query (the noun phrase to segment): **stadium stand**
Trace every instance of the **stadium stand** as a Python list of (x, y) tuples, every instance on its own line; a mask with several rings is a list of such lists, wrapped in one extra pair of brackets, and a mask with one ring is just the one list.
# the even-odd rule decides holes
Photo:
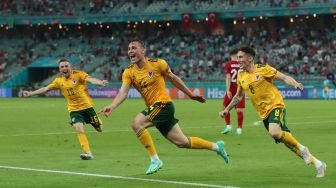
[[(318, 19), (323, 24), (315, 25), (307, 24), (312, 17), (297, 17), (298, 23), (288, 24), (288, 17), (282, 17), (270, 18), (266, 20), (245, 19), (237, 20), (238, 24), (232, 24), (233, 19), (219, 21), (223, 26), (224, 30), (219, 34), (212, 32), (205, 21), (197, 22), (192, 29), (188, 30), (182, 27), (180, 21), (171, 22), (169, 27), (164, 22), (139, 24), (129, 23), (70, 24), (36, 25), (21, 26), (10, 28), (2, 24), (0, 28), (1, 39), (0, 46), (0, 82), (7, 80), (24, 68), (44, 57), (62, 57), (77, 56), (79, 60), (77, 68), (82, 69), (99, 78), (103, 78), (113, 81), (119, 81), (121, 73), (128, 64), (127, 51), (127, 44), (129, 40), (135, 37), (142, 39), (147, 43), (147, 52), (150, 57), (161, 57), (167, 60), (174, 72), (188, 81), (224, 80), (223, 68), (228, 59), (228, 51), (243, 44), (254, 45), (257, 49), (257, 62), (274, 65), (283, 72), (288, 73), (300, 79), (323, 80), (328, 73), (335, 72), (336, 62), (336, 54), (335, 25), (328, 25), (329, 21), (335, 22), (335, 16), (330, 15), (325, 16), (321, 15)], [(115, 13), (122, 14), (131, 14), (135, 12), (150, 14), (161, 12), (170, 12), (194, 10), (205, 11), (215, 10), (219, 8), (235, 9), (261, 7), (259, 8), (313, 6), (328, 6), (336, 1), (332, 0), (281, 1), (277, 0), (267, 1), (260, 0), (242, 1), (229, 0), (223, 1), (216, 0), (152, 1), (114, 1), (94, 0), (83, 3), (73, 0), (62, 1), (34, 0), (27, 1), (23, 0), (11, 1), (1, 1), (1, 15), (5, 17), (9, 15), (26, 15), (33, 16), (68, 15), (66, 16)], [(43, 84), (49, 83), (50, 78), (45, 80)]]
[(63, 15), (70, 16), (77, 15), (100, 14), (104, 14), (125, 13), (129, 14), (142, 12), (147, 13), (172, 12), (178, 12), (186, 10), (206, 10), (215, 11), (218, 9), (238, 9), (267, 8), (281, 7), (282, 8), (290, 8), (312, 6), (328, 6), (331, 4), (335, 3), (335, 0), (199, 0), (195, 1), (187, 0), (161, 0), (157, 1), (149, 0), (140, 1), (136, 0), (78, 0), (64, 0), (60, 1), (44, 0), (2, 0), (0, 5), (1, 7), (1, 15), (11, 15), (34, 16), (58, 16)]

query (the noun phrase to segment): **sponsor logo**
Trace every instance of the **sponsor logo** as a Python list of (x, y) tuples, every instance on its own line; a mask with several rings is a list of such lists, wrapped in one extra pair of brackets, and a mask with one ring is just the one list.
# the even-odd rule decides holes
[(240, 65), (238, 64), (231, 64), (231, 67), (234, 68), (240, 68)]
[(224, 89), (214, 88), (208, 88), (207, 91), (207, 98), (224, 98), (225, 94), (225, 90)]
[(283, 98), (303, 98), (303, 91), (292, 89), (279, 89), (279, 91)]

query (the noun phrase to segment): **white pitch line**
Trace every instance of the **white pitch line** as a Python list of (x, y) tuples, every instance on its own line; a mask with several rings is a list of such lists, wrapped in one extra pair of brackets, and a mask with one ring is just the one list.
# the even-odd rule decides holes
[(167, 180), (153, 179), (141, 178), (122, 176), (107, 175), (101, 174), (86, 173), (76, 172), (67, 171), (51, 170), (40, 169), (28, 168), (17, 167), (7, 166), (1, 166), (0, 164), (0, 168), (6, 169), (10, 169), (27, 171), (44, 172), (48, 173), (65, 174), (76, 175), (87, 176), (96, 177), (109, 178), (127, 180), (142, 181), (149, 182), (153, 182), (171, 184), (175, 184), (192, 186), (203, 187), (223, 188), (238, 188), (240, 187), (228, 186), (210, 184), (198, 183), (187, 182), (173, 181)]
[[(30, 136), (40, 136), (55, 135), (74, 134), (77, 132), (56, 132), (54, 133), (36, 133), (20, 134), (16, 134), (6, 135), (4, 134), (0, 135), (0, 137), (11, 137)], [(289, 123), (289, 125), (293, 124), (297, 125), (298, 124), (312, 124), (331, 123), (336, 123), (336, 120), (332, 121), (325, 121), (307, 122), (299, 122)], [(225, 125), (220, 125), (216, 126), (201, 126), (187, 127), (183, 127), (183, 129), (199, 129), (216, 128), (220, 128), (224, 126)], [(123, 132), (130, 132), (133, 130), (129, 129), (125, 130), (115, 130), (103, 131), (103, 133)], [(85, 131), (88, 133), (94, 133), (97, 131)], [(262, 125), (263, 124), (261, 120), (258, 124)], [(243, 125), (246, 126), (248, 125)], [(254, 123), (256, 123), (255, 121)], [(252, 122), (251, 124), (253, 124)]]

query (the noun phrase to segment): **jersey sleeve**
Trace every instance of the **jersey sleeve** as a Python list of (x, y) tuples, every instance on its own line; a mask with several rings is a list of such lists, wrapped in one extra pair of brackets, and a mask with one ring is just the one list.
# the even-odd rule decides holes
[(280, 73), (274, 68), (272, 66), (266, 65), (263, 69), (263, 76), (268, 77), (266, 78), (271, 78), (273, 79), (278, 77)]
[(227, 63), (226, 64), (224, 68), (225, 70), (225, 75), (228, 74), (230, 74), (231, 70), (230, 62), (229, 62)]
[(169, 66), (165, 60), (161, 59), (159, 59), (158, 64), (158, 66), (160, 70), (162, 75), (165, 76), (169, 74), (170, 72), (171, 74), (171, 70)]
[(48, 90), (58, 89), (59, 87), (59, 83), (58, 85), (59, 81), (58, 83), (58, 78), (55, 79), (47, 86)]
[(130, 71), (130, 69), (127, 69), (123, 72), (122, 77), (122, 84), (131, 85), (132, 83), (132, 79)]
[(86, 72), (80, 71), (79, 74), (80, 80), (84, 82), (88, 80), (87, 79), (89, 76)]

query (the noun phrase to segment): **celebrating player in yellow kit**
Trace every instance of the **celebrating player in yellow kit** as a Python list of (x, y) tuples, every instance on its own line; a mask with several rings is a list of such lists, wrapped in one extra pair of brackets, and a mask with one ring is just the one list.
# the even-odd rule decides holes
[(142, 41), (134, 40), (129, 43), (128, 50), (128, 55), (132, 64), (124, 71), (122, 78), (122, 85), (117, 96), (112, 103), (101, 110), (101, 111), (106, 117), (125, 100), (132, 85), (141, 93), (145, 101), (147, 108), (137, 115), (132, 122), (132, 128), (139, 140), (146, 149), (150, 157), (151, 162), (146, 174), (152, 174), (161, 168), (163, 164), (158, 155), (150, 134), (147, 130), (148, 127), (155, 126), (165, 138), (180, 148), (205, 149), (216, 151), (228, 164), (228, 157), (224, 147), (224, 141), (219, 141), (215, 143), (196, 137), (186, 137), (178, 125), (178, 120), (174, 116), (174, 106), (171, 99), (166, 91), (165, 80), (166, 78), (176, 87), (182, 91), (193, 100), (204, 103), (205, 99), (201, 96), (193, 94), (179, 77), (172, 73), (167, 63), (162, 59), (152, 59), (145, 57), (145, 47)]
[(93, 159), (88, 140), (84, 132), (84, 123), (90, 123), (98, 132), (102, 132), (102, 123), (98, 117), (93, 107), (93, 102), (91, 98), (88, 93), (88, 89), (86, 83), (89, 82), (96, 85), (106, 86), (109, 82), (105, 80), (101, 80), (91, 77), (86, 73), (82, 71), (76, 70), (72, 70), (71, 64), (65, 59), (61, 59), (59, 62), (59, 67), (60, 75), (51, 83), (47, 86), (41, 88), (34, 91), (23, 91), (23, 96), (27, 97), (44, 93), (50, 90), (56, 89), (60, 89), (67, 101), (71, 119), (71, 123), (75, 128), (78, 135), (79, 142), (82, 147), (84, 153), (80, 155), (81, 159), (86, 160)]
[(272, 67), (268, 65), (254, 64), (255, 52), (253, 48), (247, 47), (241, 47), (239, 50), (237, 55), (239, 64), (242, 70), (239, 74), (237, 80), (238, 87), (237, 92), (232, 101), (224, 110), (219, 113), (220, 117), (225, 117), (232, 108), (237, 104), (238, 104), (245, 91), (250, 99), (258, 114), (263, 120), (263, 122), (270, 135), (275, 139), (276, 143), (283, 143), (296, 154), (304, 160), (306, 164), (314, 164), (317, 170), (317, 174), (316, 177), (323, 177), (326, 169), (326, 164), (313, 156), (309, 151), (307, 147), (299, 143), (290, 132), (286, 125), (285, 118), (285, 105), (279, 92), (272, 82), (275, 78), (283, 81), (287, 84), (295, 87), (296, 89), (303, 90), (303, 86), (291, 77), (281, 73)]

